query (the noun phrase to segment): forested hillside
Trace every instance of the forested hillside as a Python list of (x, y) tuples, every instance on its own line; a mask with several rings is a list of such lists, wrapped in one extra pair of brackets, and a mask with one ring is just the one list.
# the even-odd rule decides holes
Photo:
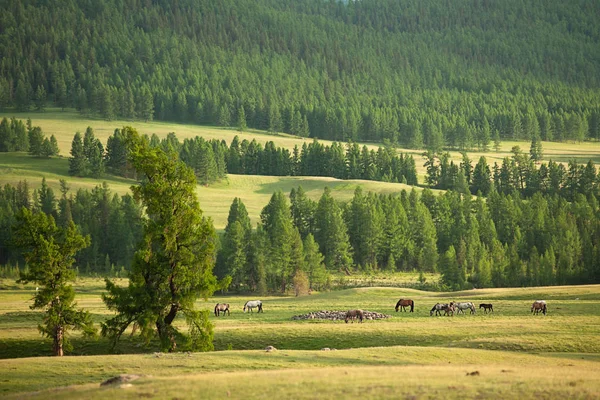
[(350, 2), (315, 0), (249, 0), (227, 1), (185, 0), (176, 1), (96, 0), (5, 0), (0, 15), (0, 108), (41, 109), (51, 104), (104, 118), (153, 119), (258, 128), (342, 141), (355, 140), (390, 141), (417, 148), (485, 148), (494, 138), (529, 139), (538, 135), (545, 140), (600, 139), (600, 9), (596, 0), (494, 1), (373, 0)]

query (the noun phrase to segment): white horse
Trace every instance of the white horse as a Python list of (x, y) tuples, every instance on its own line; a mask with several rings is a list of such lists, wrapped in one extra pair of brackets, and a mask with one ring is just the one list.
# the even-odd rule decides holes
[(471, 310), (470, 312), (471, 314), (475, 314), (476, 310), (474, 304), (471, 302), (459, 302), (454, 304), (457, 310), (457, 313), (463, 313), (464, 315), (464, 310), (470, 309)]
[(260, 300), (256, 300), (252, 301), (249, 301), (245, 303), (243, 310), (244, 314), (245, 313), (247, 308), (249, 312), (252, 312), (253, 307), (254, 308), (258, 308), (258, 311), (256, 312), (263, 312), (262, 305), (262, 301)]

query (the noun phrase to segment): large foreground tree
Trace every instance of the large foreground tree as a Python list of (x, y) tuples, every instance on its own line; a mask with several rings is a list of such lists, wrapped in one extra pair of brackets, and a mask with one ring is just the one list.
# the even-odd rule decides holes
[(65, 228), (57, 227), (53, 217), (40, 212), (35, 213), (23, 207), (17, 216), (17, 221), (14, 227), (15, 244), (24, 249), (24, 257), (28, 266), (28, 271), (21, 273), (20, 283), (34, 282), (39, 286), (34, 297), (34, 302), (31, 309), (45, 309), (46, 313), (42, 324), (38, 326), (41, 333), (53, 340), (53, 354), (57, 356), (63, 356), (65, 351), (71, 349), (66, 335), (70, 329), (82, 330), (87, 337), (96, 334), (89, 312), (77, 309), (74, 300), (75, 293), (69, 282), (74, 280), (76, 275), (72, 266), (75, 260), (74, 256), (77, 252), (91, 244), (88, 236), (82, 236), (72, 221)]
[(208, 298), (218, 287), (217, 279), (213, 274), (216, 234), (211, 220), (203, 217), (195, 192), (196, 180), (193, 171), (180, 161), (175, 152), (166, 152), (159, 148), (154, 148), (132, 128), (124, 128), (130, 163), (142, 179), (140, 184), (132, 187), (133, 195), (145, 205), (147, 217), (144, 222), (144, 234), (132, 265), (128, 287), (119, 287), (110, 281), (106, 282), (108, 293), (102, 297), (109, 309), (116, 311), (116, 315), (102, 325), (102, 334), (112, 339), (114, 346), (130, 324), (135, 323), (141, 328), (142, 335), (149, 340), (157, 333), (163, 351), (174, 351), (177, 347), (177, 340), (185, 336), (172, 325), (178, 313), (184, 314), (189, 330), (186, 343), (190, 349), (207, 351), (213, 349), (213, 330), (208, 318), (208, 311), (195, 311), (194, 302), (201, 297)]

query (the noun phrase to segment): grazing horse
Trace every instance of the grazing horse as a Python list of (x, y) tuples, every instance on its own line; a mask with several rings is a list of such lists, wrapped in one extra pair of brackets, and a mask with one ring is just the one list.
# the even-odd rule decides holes
[(430, 311), (430, 316), (433, 316), (434, 311), (436, 315), (441, 315), (441, 312), (444, 311), (444, 315), (450, 315), (451, 312), (453, 316), (454, 310), (454, 304), (452, 301), (450, 304), (446, 303), (436, 303)]
[(547, 305), (545, 301), (541, 300), (537, 300), (532, 304), (531, 311), (532, 313), (537, 314), (541, 311), (545, 316), (547, 312)]
[(492, 311), (493, 313), (493, 305), (491, 303), (487, 304), (486, 303), (482, 303), (479, 305), (479, 309), (483, 308), (484, 309), (484, 313), (487, 313), (489, 309), (491, 313)]
[(244, 314), (245, 313), (247, 308), (249, 312), (252, 312), (253, 307), (254, 308), (258, 308), (258, 311), (256, 312), (263, 312), (262, 303), (262, 301), (260, 300), (256, 300), (252, 301), (249, 301), (245, 303), (243, 310)]
[(398, 312), (400, 308), (402, 311), (406, 311), (406, 307), (410, 305), (410, 312), (414, 312), (414, 301), (410, 299), (400, 299), (397, 303), (395, 307), (395, 311)]
[(448, 316), (452, 315), (453, 316), (455, 312), (456, 308), (455, 303), (453, 302), (448, 303), (450, 304), (445, 305), (445, 306), (443, 309), (445, 313), (444, 315)]
[(355, 309), (357, 310), (349, 310), (346, 314), (345, 319), (345, 323), (348, 323), (349, 320), (352, 320), (352, 324), (354, 321), (354, 319), (359, 319), (362, 324), (364, 316), (364, 315), (362, 310)]
[(455, 304), (457, 311), (457, 313), (463, 313), (464, 315), (464, 310), (469, 309), (470, 309), (470, 314), (475, 314), (476, 312), (474, 304), (471, 302), (460, 302)]
[(214, 309), (215, 316), (219, 316), (221, 312), (222, 312), (224, 316), (226, 312), (230, 315), (230, 305), (225, 303), (217, 303)]

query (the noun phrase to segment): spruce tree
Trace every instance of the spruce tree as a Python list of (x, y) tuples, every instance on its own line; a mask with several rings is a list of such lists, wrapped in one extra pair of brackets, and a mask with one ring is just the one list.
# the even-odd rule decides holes
[(70, 154), (72, 155), (69, 159), (69, 175), (74, 176), (87, 176), (88, 170), (88, 162), (84, 152), (83, 141), (80, 133), (76, 132), (73, 139)]

